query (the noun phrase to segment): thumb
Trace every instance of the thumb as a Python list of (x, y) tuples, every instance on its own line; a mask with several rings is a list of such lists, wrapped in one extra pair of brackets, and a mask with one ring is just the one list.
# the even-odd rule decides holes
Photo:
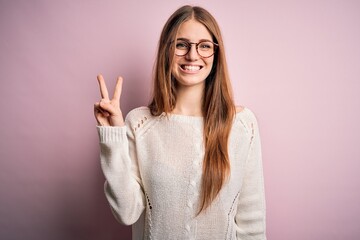
[(107, 112), (111, 115), (116, 115), (116, 108), (109, 102), (100, 101), (99, 105), (101, 109)]

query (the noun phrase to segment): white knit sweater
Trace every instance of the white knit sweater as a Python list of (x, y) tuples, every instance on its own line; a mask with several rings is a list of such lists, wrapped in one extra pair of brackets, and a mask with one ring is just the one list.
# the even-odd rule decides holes
[(197, 216), (204, 151), (203, 140), (203, 117), (197, 117), (171, 114), (167, 116), (163, 114), (157, 117), (152, 116), (147, 107), (141, 107), (131, 111), (125, 119), (126, 127), (97, 127), (99, 135), (101, 151), (100, 155), (102, 169), (106, 178), (105, 187), (105, 193), (114, 215), (120, 223), (128, 225), (133, 224), (133, 240), (148, 239), (161, 240), (184, 239), (223, 240), (227, 239), (258, 240), (266, 240), (265, 229), (265, 203), (260, 140), (256, 118), (252, 112), (247, 108), (236, 114), (229, 139), (229, 155), (231, 163), (231, 175), (210, 207)]

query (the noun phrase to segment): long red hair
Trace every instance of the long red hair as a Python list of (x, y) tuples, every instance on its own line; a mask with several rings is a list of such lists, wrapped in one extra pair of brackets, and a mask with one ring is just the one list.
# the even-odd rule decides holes
[(204, 117), (204, 127), (203, 131), (205, 147), (205, 153), (203, 161), (203, 169), (200, 200), (199, 213), (207, 208), (217, 196), (230, 174), (230, 164), (228, 152), (228, 140), (235, 112), (235, 106), (233, 101), (230, 81), (226, 62), (223, 42), (219, 26), (213, 16), (207, 11), (200, 7), (195, 7), (186, 5), (180, 8), (172, 14), (166, 23), (162, 31), (159, 42), (157, 57), (154, 68), (153, 95), (149, 107), (152, 114), (158, 116), (164, 112), (169, 113), (174, 109), (176, 102), (176, 81), (170, 72), (174, 57), (174, 49), (171, 45), (176, 36), (179, 28), (183, 22), (193, 19), (203, 24), (211, 34), (214, 42), (218, 44), (218, 48), (214, 56), (214, 60), (212, 69), (205, 81), (205, 86), (202, 107), (202, 113)]

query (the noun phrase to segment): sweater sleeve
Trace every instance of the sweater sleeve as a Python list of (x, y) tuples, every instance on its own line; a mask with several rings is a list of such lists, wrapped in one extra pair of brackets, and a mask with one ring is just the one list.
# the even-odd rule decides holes
[(104, 186), (105, 194), (115, 218), (121, 223), (126, 225), (130, 225), (136, 222), (144, 210), (145, 208), (145, 201), (141, 179), (139, 172), (135, 146), (135, 141), (133, 133), (128, 128), (128, 126), (120, 127), (109, 127), (99, 126), (97, 127), (100, 143), (100, 157), (102, 170), (106, 180)]
[(236, 216), (235, 216), (237, 232), (237, 240), (266, 240), (265, 223), (265, 200), (264, 185), (262, 161), (261, 145), (259, 131), (257, 121), (254, 114), (250, 112), (248, 121), (250, 136), (250, 147), (245, 167), (243, 183), (241, 193), (240, 193)]

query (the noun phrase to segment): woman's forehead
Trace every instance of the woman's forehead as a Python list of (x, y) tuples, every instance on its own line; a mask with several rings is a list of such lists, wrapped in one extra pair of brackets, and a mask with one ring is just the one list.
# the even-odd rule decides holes
[(184, 22), (180, 25), (180, 26), (177, 33), (177, 38), (179, 38), (186, 39), (190, 41), (195, 42), (202, 40), (212, 40), (212, 36), (206, 27), (201, 23), (196, 20), (192, 19), (189, 20)]

